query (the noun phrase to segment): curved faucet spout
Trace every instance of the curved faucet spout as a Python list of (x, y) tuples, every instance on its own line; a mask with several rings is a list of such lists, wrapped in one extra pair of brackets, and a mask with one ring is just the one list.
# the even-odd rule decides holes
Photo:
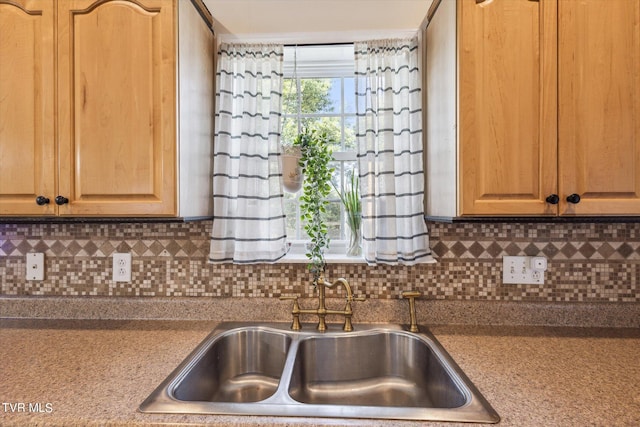
[(346, 292), (347, 296), (347, 301), (353, 301), (353, 293), (351, 287), (347, 281), (346, 279), (342, 278), (337, 279), (336, 281), (332, 283), (327, 281), (322, 278), (324, 286), (332, 289), (335, 285), (341, 284), (344, 288)]

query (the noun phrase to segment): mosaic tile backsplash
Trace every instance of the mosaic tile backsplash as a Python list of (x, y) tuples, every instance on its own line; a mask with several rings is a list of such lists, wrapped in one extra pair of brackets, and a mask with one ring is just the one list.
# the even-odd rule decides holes
[[(437, 263), (410, 267), (370, 266), (363, 264), (332, 264), (328, 266), (328, 277), (347, 277), (357, 294), (380, 299), (398, 298), (401, 291), (411, 288), (421, 290), (427, 299), (547, 302), (567, 301), (602, 302), (640, 302), (640, 223), (429, 223), (431, 245)], [(185, 223), (84, 223), (0, 224), (0, 295), (77, 296), (202, 297), (275, 297), (292, 294), (313, 296), (305, 264), (245, 265), (212, 265), (207, 263), (211, 225), (209, 221)], [(502, 285), (502, 257), (506, 255), (546, 256), (549, 262), (544, 285)], [(133, 260), (132, 283), (112, 282), (111, 255), (115, 252), (132, 252)], [(45, 252), (45, 281), (27, 281), (25, 255), (30, 252)]]

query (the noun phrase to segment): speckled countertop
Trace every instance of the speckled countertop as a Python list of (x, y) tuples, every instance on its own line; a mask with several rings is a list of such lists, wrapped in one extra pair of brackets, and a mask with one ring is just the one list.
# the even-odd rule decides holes
[[(276, 417), (158, 415), (137, 413), (137, 407), (213, 328), (217, 322), (204, 321), (31, 320), (0, 320), (0, 426), (176, 425), (273, 426), (377, 425), (382, 426), (443, 425), (453, 427), (453, 423), (435, 424), (410, 422)], [(595, 328), (479, 326), (436, 326), (429, 328), (501, 416), (500, 426), (639, 426), (640, 420), (640, 328), (601, 329)], [(31, 404), (33, 412), (18, 410), (18, 403)]]

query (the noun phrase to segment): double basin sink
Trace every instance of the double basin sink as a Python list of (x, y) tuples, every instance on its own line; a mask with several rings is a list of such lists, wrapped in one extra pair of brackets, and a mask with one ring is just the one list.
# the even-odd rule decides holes
[(218, 414), (424, 420), (493, 423), (500, 421), (498, 415), (433, 336), (429, 332), (409, 333), (399, 326), (384, 324), (357, 325), (358, 331), (342, 333), (336, 325), (323, 334), (312, 330), (291, 331), (288, 324), (223, 323), (210, 334), (140, 406), (139, 411), (153, 413)]

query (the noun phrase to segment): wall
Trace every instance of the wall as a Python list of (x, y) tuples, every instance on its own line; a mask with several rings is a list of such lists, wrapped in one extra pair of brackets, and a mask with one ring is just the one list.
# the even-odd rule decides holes
[[(348, 276), (357, 294), (380, 299), (398, 298), (400, 291), (411, 288), (421, 289), (428, 299), (546, 302), (569, 301), (600, 302), (640, 302), (640, 223), (595, 224), (523, 223), (473, 223), (453, 224), (429, 223), (431, 245), (438, 264), (409, 267), (350, 265), (329, 265), (328, 277)], [(96, 224), (84, 223), (44, 224), (0, 224), (0, 296), (100, 296), (183, 297), (272, 297), (295, 293), (312, 296), (305, 264), (286, 264), (250, 266), (212, 265), (207, 263), (210, 222), (191, 223), (168, 223)], [(501, 284), (501, 257), (505, 255), (544, 255), (550, 258), (545, 287)], [(131, 252), (133, 256), (133, 283), (115, 283), (111, 281), (111, 254), (115, 252)], [(25, 255), (29, 252), (45, 252), (46, 278), (41, 282), (25, 281)]]

